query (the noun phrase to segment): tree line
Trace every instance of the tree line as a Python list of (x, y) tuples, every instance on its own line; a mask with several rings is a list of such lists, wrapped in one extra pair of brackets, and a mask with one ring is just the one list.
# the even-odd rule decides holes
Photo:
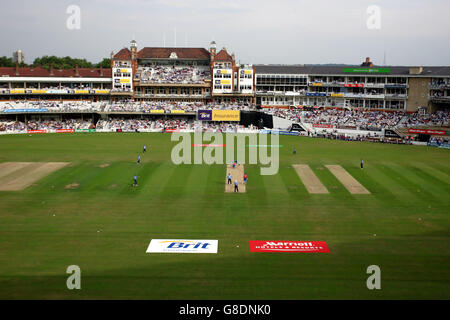
[[(105, 57), (100, 63), (94, 64), (90, 62), (85, 59), (73, 58), (68, 56), (64, 57), (49, 56), (37, 57), (39, 58), (34, 59), (33, 63), (29, 65), (24, 63), (19, 64), (20, 67), (34, 67), (41, 66), (42, 68), (49, 69), (52, 64), (54, 69), (73, 69), (77, 64), (79, 68), (110, 68), (111, 59)], [(0, 59), (0, 67), (13, 67), (16, 65), (10, 57), (2, 56)]]

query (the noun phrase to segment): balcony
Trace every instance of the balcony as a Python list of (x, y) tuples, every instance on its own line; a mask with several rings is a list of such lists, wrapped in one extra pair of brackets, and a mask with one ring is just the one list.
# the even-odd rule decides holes
[(365, 96), (365, 94), (359, 93), (345, 93), (345, 98), (364, 98)]
[(373, 99), (383, 99), (385, 98), (385, 94), (366, 94), (365, 96), (364, 94), (364, 98)]
[(450, 101), (450, 96), (433, 96), (429, 95), (429, 100), (431, 100), (433, 102), (438, 102), (449, 103)]
[(111, 92), (111, 95), (132, 95), (133, 93), (134, 92), (130, 89), (113, 89), (109, 92)]
[(402, 99), (407, 99), (408, 97), (408, 95), (406, 94), (385, 94), (386, 99), (387, 98)]
[(306, 94), (306, 96), (317, 97), (323, 97), (327, 96), (327, 93), (323, 92), (306, 92), (305, 96)]
[(190, 95), (182, 94), (159, 94), (141, 93), (135, 93), (134, 97), (139, 98), (175, 98), (182, 99), (197, 98), (195, 99), (202, 98), (209, 98), (212, 96), (208, 93), (209, 94), (188, 94)]
[(431, 84), (429, 85), (429, 89), (434, 90), (441, 90), (450, 89), (450, 83), (448, 84), (443, 83), (441, 84)]
[(384, 88), (385, 86), (385, 84), (383, 83), (365, 83), (365, 87), (368, 88)]
[(345, 82), (310, 82), (309, 81), (308, 86), (313, 87), (319, 86), (328, 87), (343, 87), (345, 84)]
[(391, 83), (393, 84), (387, 84), (386, 83), (385, 88), (390, 89), (405, 89), (409, 87), (407, 84), (397, 84)]
[(99, 94), (108, 94), (112, 91), (109, 89), (94, 89), (90, 88), (80, 89), (72, 89), (68, 88), (62, 89), (33, 89), (15, 88), (13, 89), (0, 89), (0, 94), (9, 95), (15, 95), (19, 94), (34, 95), (50, 94), (51, 95), (62, 94), (66, 95), (67, 94), (74, 94), (78, 95), (82, 94), (86, 95), (86, 94), (90, 95)]

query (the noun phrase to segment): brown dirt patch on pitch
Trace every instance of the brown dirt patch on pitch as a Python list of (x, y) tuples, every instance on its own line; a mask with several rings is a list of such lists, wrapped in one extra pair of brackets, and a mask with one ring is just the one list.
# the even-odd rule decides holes
[(8, 179), (8, 176), (15, 172), (32, 164), (31, 162), (7, 162), (5, 163), (1, 163), (0, 166), (0, 181), (5, 180), (3, 179)]
[(0, 179), (0, 191), (17, 191), (22, 190), (51, 173), (69, 164), (65, 162), (26, 162), (28, 163), (20, 162), (3, 163), (0, 169), (1, 178)]
[(339, 165), (326, 165), (326, 166), (330, 171), (344, 186), (350, 193), (355, 194), (370, 194), (370, 192), (363, 186), (352, 176), (342, 167)]
[(107, 163), (99, 165), (100, 168), (104, 168), (110, 166), (110, 164)]
[[(234, 181), (237, 180), (238, 182), (238, 187), (239, 191), (235, 193), (245, 193), (246, 191), (246, 186), (243, 182), (244, 169), (244, 165), (237, 165), (234, 169), (232, 165), (227, 165), (227, 168), (225, 176), (225, 192), (228, 193), (234, 193)], [(232, 176), (232, 184), (228, 184), (227, 181), (228, 181), (227, 177), (230, 172)]]
[(302, 182), (305, 186), (307, 190), (310, 194), (327, 194), (329, 193), (325, 186), (322, 183), (314, 173), (308, 165), (298, 164), (300, 165), (293, 165), (293, 167), (297, 173)]
[(77, 183), (71, 183), (73, 184), (69, 184), (65, 186), (65, 189), (75, 189), (80, 185)]

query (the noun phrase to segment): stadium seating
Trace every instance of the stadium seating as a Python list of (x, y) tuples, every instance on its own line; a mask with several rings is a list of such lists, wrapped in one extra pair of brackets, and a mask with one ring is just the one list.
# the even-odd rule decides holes
[(202, 84), (206, 79), (210, 79), (210, 72), (208, 68), (204, 68), (188, 66), (179, 67), (171, 66), (155, 66), (153, 67), (139, 67), (136, 76), (142, 83), (169, 83), (192, 84)]

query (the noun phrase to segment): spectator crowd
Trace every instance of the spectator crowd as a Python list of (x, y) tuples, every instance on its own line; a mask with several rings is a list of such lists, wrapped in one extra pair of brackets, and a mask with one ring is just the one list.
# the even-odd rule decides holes
[(0, 132), (10, 131), (11, 132), (24, 132), (28, 130), (47, 130), (70, 129), (89, 129), (95, 127), (90, 120), (74, 119), (68, 119), (66, 120), (31, 120), (24, 122), (20, 121), (4, 120), (0, 120)]
[(431, 114), (423, 114), (417, 113), (409, 114), (403, 123), (400, 124), (401, 127), (420, 127), (427, 126), (434, 127), (432, 126), (444, 127), (449, 125), (450, 121), (450, 111), (438, 111)]
[(450, 121), (450, 111), (438, 111), (432, 114), (428, 114), (414, 113), (408, 114), (403, 111), (388, 112), (378, 111), (355, 110), (341, 109), (319, 109), (312, 111), (304, 111), (301, 109), (265, 109), (266, 113), (295, 122), (300, 122), (314, 124), (329, 124), (339, 128), (358, 128), (361, 130), (371, 130), (392, 129), (398, 127), (408, 127), (437, 126), (444, 127), (449, 125)]
[(153, 67), (140, 67), (137, 72), (136, 77), (143, 83), (173, 83), (196, 84), (202, 84), (205, 80), (210, 78), (210, 73), (207, 68), (203, 69), (198, 67), (186, 66), (181, 67), (169, 66), (155, 66)]

